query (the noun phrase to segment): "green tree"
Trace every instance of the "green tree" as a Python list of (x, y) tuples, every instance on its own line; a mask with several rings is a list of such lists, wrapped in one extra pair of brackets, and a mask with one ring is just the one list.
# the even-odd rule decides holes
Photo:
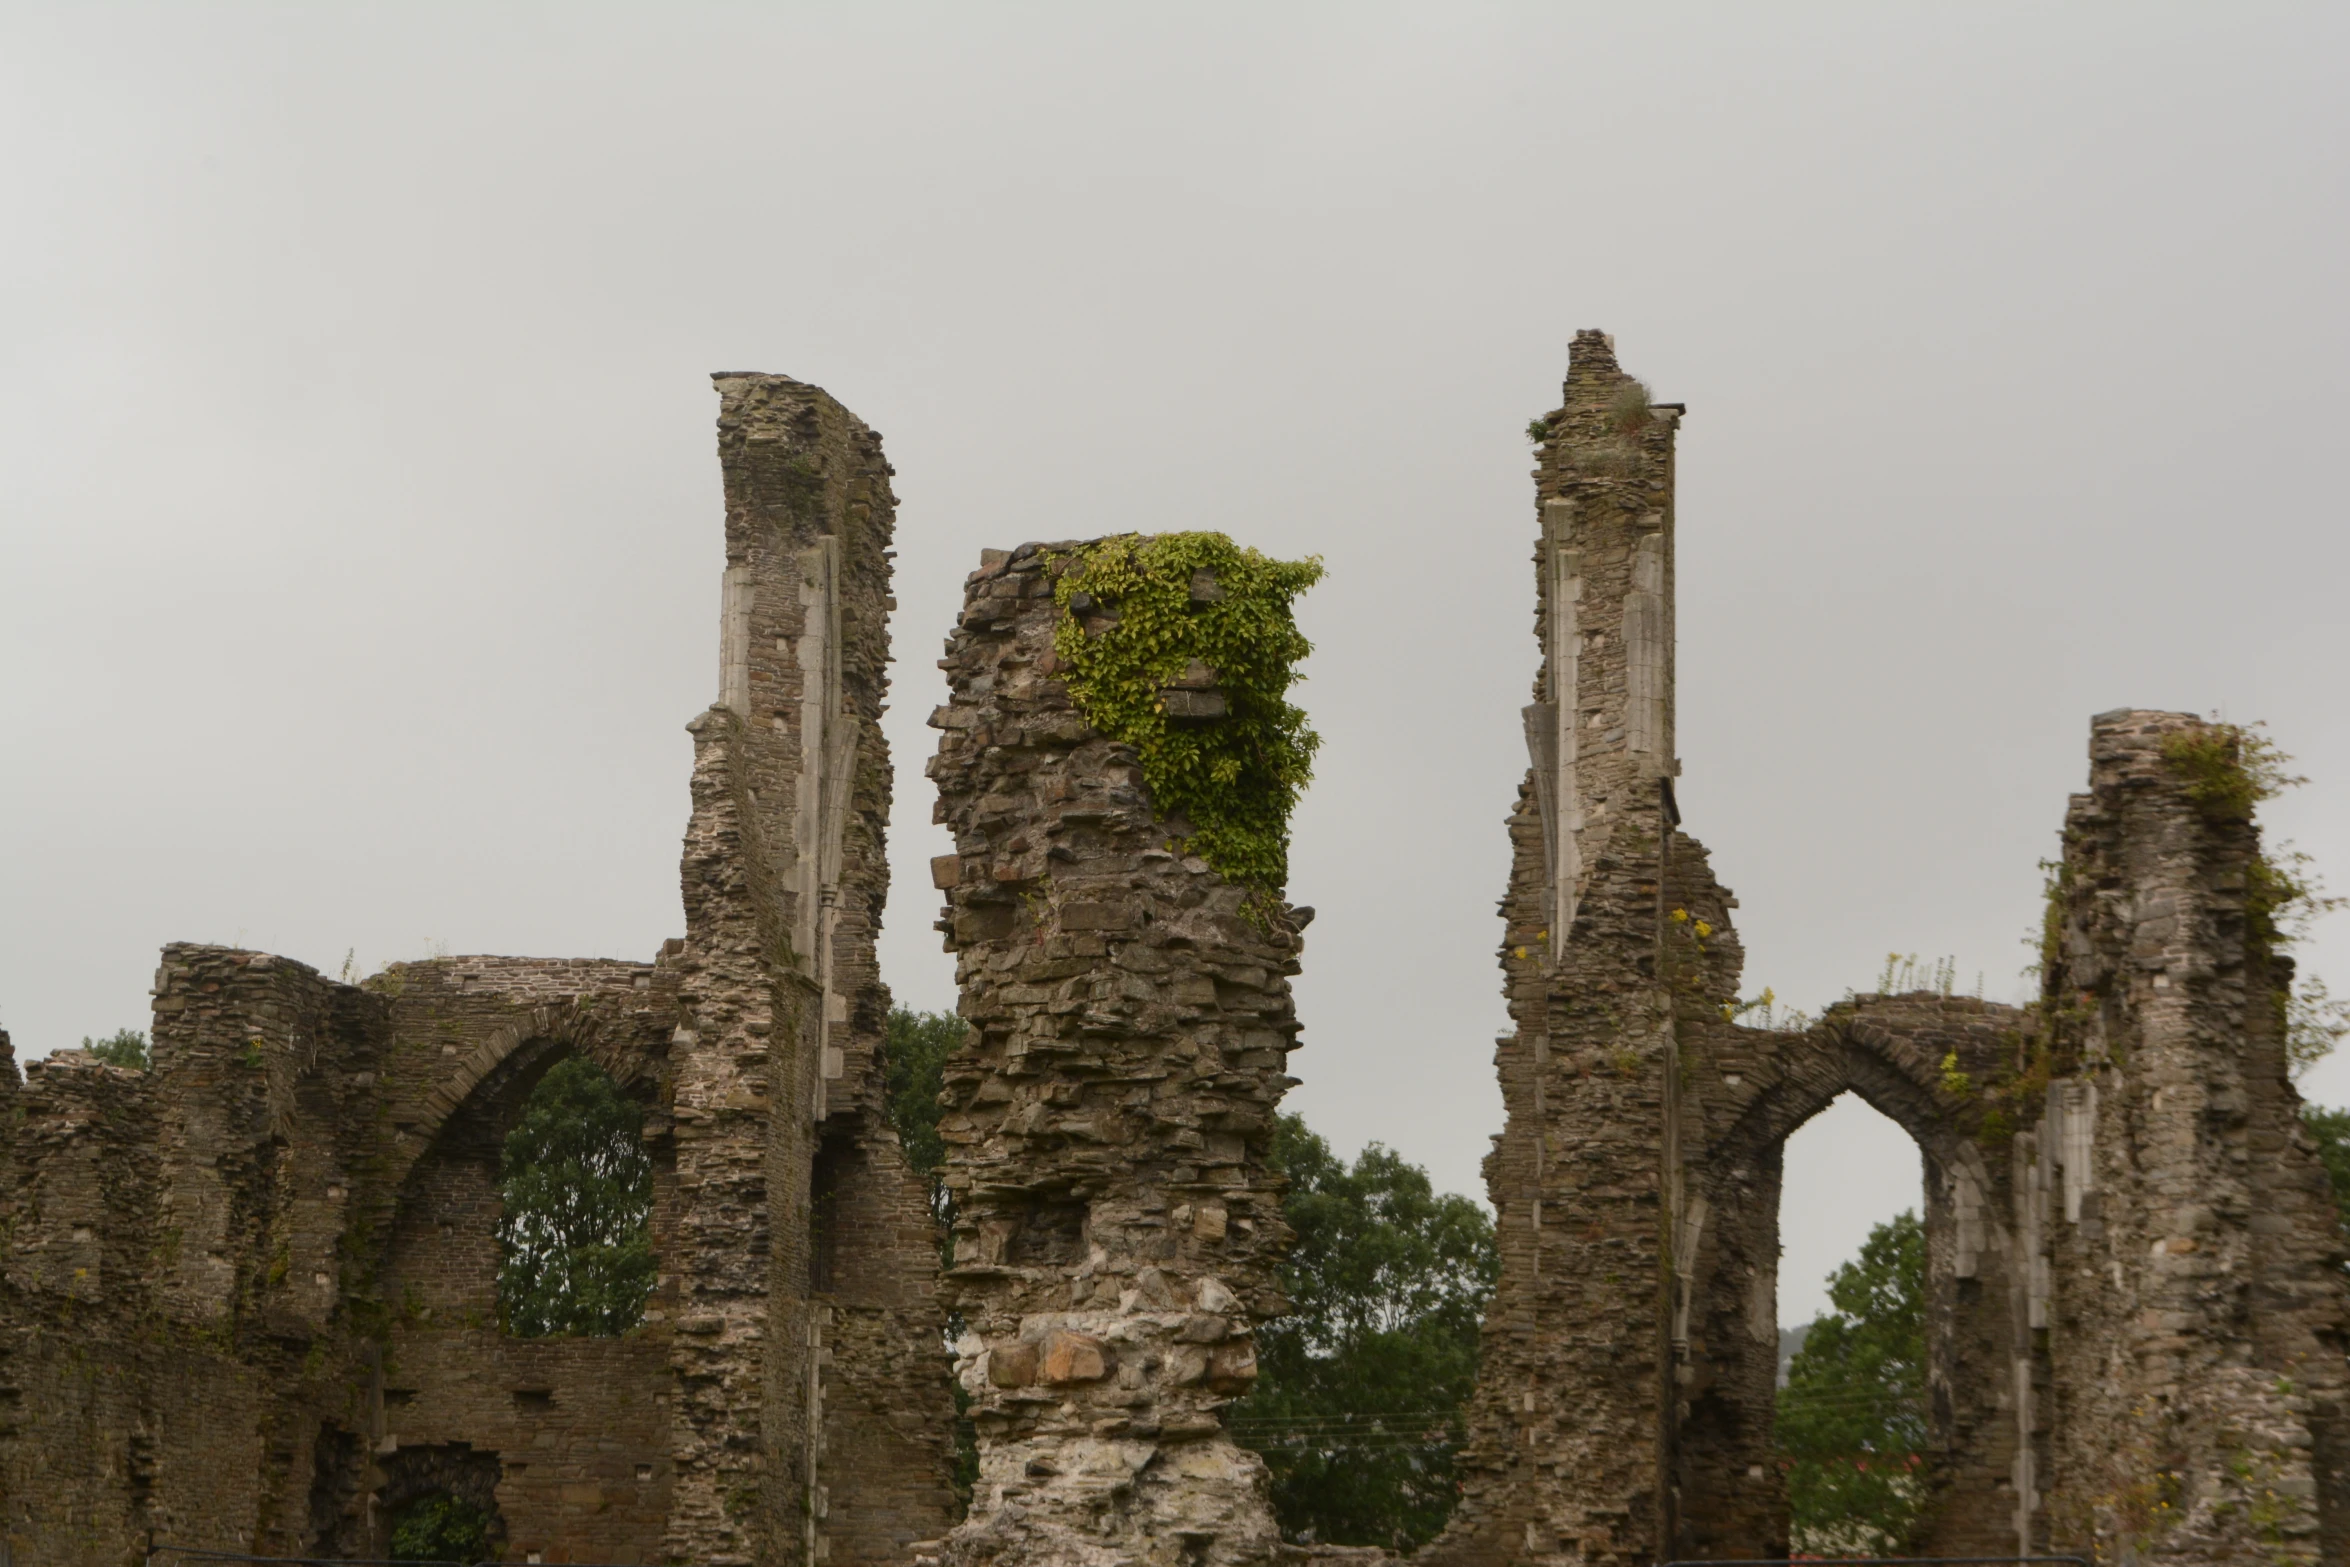
[(147, 1038), (142, 1031), (123, 1029), (103, 1039), (94, 1040), (87, 1035), (82, 1039), (81, 1049), (96, 1060), (112, 1066), (145, 1071), (151, 1064)]
[(390, 1547), (391, 1560), (469, 1564), (481, 1562), (488, 1553), (490, 1520), (480, 1507), (443, 1492), (416, 1500), (400, 1512), (393, 1525)]
[(1481, 1207), (1461, 1196), (1436, 1194), (1425, 1171), (1374, 1143), (1350, 1167), (1293, 1114), (1278, 1121), (1271, 1161), (1291, 1181), (1283, 1213), (1298, 1238), (1279, 1275), (1293, 1313), (1259, 1330), (1257, 1386), (1229, 1413), (1234, 1436), (1263, 1456), (1271, 1473), (1274, 1507), (1284, 1535), (1294, 1540), (1413, 1549), (1440, 1531), (1458, 1495), (1453, 1469), (1462, 1409), (1475, 1379), (1480, 1322), (1499, 1268), (1492, 1223)]
[(949, 1216), (941, 1178), (945, 1147), (938, 1131), (944, 1065), (967, 1031), (967, 1026), (954, 1012), (930, 1013), (895, 1006), (889, 1015), (884, 1053), (885, 1091), (889, 1116), (911, 1167), (930, 1182), (933, 1209), (943, 1221)]
[[(893, 1007), (888, 1019), (884, 1053), (884, 1081), (886, 1109), (912, 1169), (927, 1180), (943, 1268), (951, 1259), (952, 1206), (942, 1180), (945, 1151), (939, 1129), (944, 1064), (968, 1031), (959, 1015)], [(972, 1396), (957, 1382), (951, 1385), (956, 1412), (952, 1482), (960, 1501), (967, 1507), (978, 1473), (975, 1427), (967, 1414)], [(949, 1319), (949, 1342), (963, 1330), (960, 1317)]]
[(2317, 1146), (2318, 1154), (2328, 1174), (2336, 1207), (2345, 1226), (2350, 1226), (2350, 1110), (2305, 1105), (2301, 1112), (2304, 1123)]
[(1908, 1549), (1926, 1492), (1922, 1469), (1925, 1448), (1924, 1231), (1914, 1212), (1875, 1227), (1857, 1259), (1838, 1268), (1827, 1281), (1833, 1310), (1813, 1322), (1778, 1397), (1775, 1436), (1788, 1475), (1794, 1547), (1799, 1551), (1823, 1554), (1889, 1555)]
[(568, 1057), (546, 1073), (525, 1103), (521, 1117), (502, 1145), (499, 1296), (504, 1327), (516, 1336), (619, 1335), (639, 1323), (657, 1271), (650, 1239), (652, 1164), (642, 1140), (642, 1112), (599, 1067), (582, 1057)]

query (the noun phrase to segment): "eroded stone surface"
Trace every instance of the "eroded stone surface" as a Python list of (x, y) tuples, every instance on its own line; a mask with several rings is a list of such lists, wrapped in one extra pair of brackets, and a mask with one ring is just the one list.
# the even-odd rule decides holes
[(1535, 475), (1541, 531), (1536, 560), (1544, 666), (1524, 722), (1533, 761), (1510, 824), (1513, 858), (1502, 960), (1515, 1030), (1496, 1045), (1508, 1121), (1487, 1164), (1504, 1268), (1486, 1328), (1459, 1514), (1429, 1554), (1438, 1563), (1617, 1562), (1784, 1554), (1787, 1503), (1771, 1444), (1781, 1155), (1786, 1136), (1844, 1091), (1857, 1092), (1911, 1133), (1924, 1160), (1930, 1508), (1920, 1550), (1949, 1556), (2071, 1549), (2110, 1559), (2251, 1562), (2345, 1559), (2342, 1241), (2287, 1078), (2273, 998), (2290, 975), (2244, 934), (2252, 826), (2198, 809), (2161, 743), (2197, 722), (2186, 715), (2115, 712), (2092, 726), (2092, 792), (2075, 799), (2065, 830), (2064, 944), (2039, 1007), (2023, 1010), (1941, 995), (1854, 996), (1802, 1034), (1744, 1029), (1731, 1020), (1742, 958), (1727, 896), (1676, 819), (1672, 705), (1673, 407), (1646, 410), (1601, 333), (1582, 333)]
[(954, 694), (932, 721), (944, 731), (931, 770), (958, 853), (933, 871), (950, 898), (945, 922), (971, 1035), (949, 1065), (944, 1134), (955, 1217), (948, 1292), (966, 1327), (956, 1362), (977, 1426), (981, 1469), (969, 1520), (942, 1547), (949, 1562), (1109, 1564), (1265, 1563), (1277, 1550), (1260, 1461), (1225, 1435), (1218, 1410), (1254, 1380), (1253, 1327), (1282, 1309), (1272, 1270), (1288, 1235), (1265, 1153), (1297, 1028), (1286, 976), (1297, 971), (1298, 933), (1286, 907), (1236, 886), (1184, 851), (1176, 830), (1155, 814), (1133, 752), (1087, 725), (1056, 673), (1051, 548), (1029, 545), (976, 571), (943, 664)]
[[(112, 1567), (155, 1545), (381, 1555), (389, 1510), (435, 1486), (494, 1502), (509, 1555), (630, 1563), (1360, 1564), (1379, 1552), (1276, 1545), (1258, 1461), (1224, 1435), (1220, 1409), (1249, 1386), (1285, 1231), (1263, 1154), (1296, 1033), (1297, 918), (1186, 857), (1126, 750), (1086, 725), (1056, 676), (1047, 548), (988, 554), (950, 641), (936, 780), (957, 851), (934, 861), (971, 1032), (949, 1075), (955, 1368), (972, 1398), (983, 1466), (971, 1518), (949, 1532), (951, 1415), (934, 1231), (881, 1107), (885, 991), (874, 968), (890, 778), (882, 737), (892, 495), (877, 437), (821, 391), (777, 376), (718, 376), (727, 515), (719, 703), (698, 718), (682, 881), (688, 931), (647, 963), (471, 957), (402, 965), (358, 987), (263, 953), (175, 944), (156, 974), (152, 1072), (120, 1072), (69, 1050), (18, 1071), (0, 1033), (0, 1527), (21, 1560)], [(1860, 1093), (1919, 1143), (1928, 1247), (1929, 1553), (2244, 1563), (2350, 1561), (2342, 1239), (2288, 1079), (2275, 997), (2291, 975), (2253, 931), (2254, 826), (2196, 800), (2163, 748), (2197, 719), (2130, 709), (2094, 720), (2090, 786), (2066, 816), (2057, 946), (2035, 1009), (1930, 994), (1852, 997), (1800, 1034), (1739, 1027), (1735, 907), (1674, 805), (1674, 405), (1648, 405), (1600, 333), (1582, 333), (1536, 469), (1539, 676), (1523, 720), (1531, 764), (1512, 816), (1502, 961), (1513, 1027), (1495, 1049), (1508, 1120), (1485, 1167), (1504, 1261), (1461, 1462), (1463, 1502), (1432, 1563), (1628, 1564), (1783, 1553), (1787, 1504), (1770, 1441), (1783, 1142), (1841, 1092)], [(592, 1057), (645, 1106), (661, 1277), (643, 1328), (620, 1340), (512, 1340), (495, 1325), (499, 1140), (540, 1073), (570, 1054)], [(1223, 698), (1203, 665), (1166, 689), (1187, 722), (1215, 723)]]

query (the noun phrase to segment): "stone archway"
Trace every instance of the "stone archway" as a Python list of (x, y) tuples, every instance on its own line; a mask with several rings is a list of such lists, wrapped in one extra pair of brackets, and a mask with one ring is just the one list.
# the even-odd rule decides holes
[(652, 1559), (660, 1549), (675, 1481), (668, 1457), (673, 1335), (658, 1292), (643, 1322), (623, 1334), (519, 1336), (506, 1331), (499, 1290), (504, 1142), (540, 1081), (567, 1059), (590, 1061), (645, 1110), (643, 1134), (653, 1173), (653, 1248), (665, 1271), (674, 1268), (676, 1184), (664, 1097), (666, 1020), (616, 985), (569, 995), (483, 994), (457, 974), (411, 972), (397, 999), (403, 1022), (437, 1070), (413, 1092), (406, 1164), (389, 1207), (381, 1254), (380, 1291), (389, 1320), (364, 1443), (371, 1457), (368, 1486), (386, 1506), (401, 1456), (411, 1450), (496, 1455), (489, 1481), (510, 1554), (621, 1562)]
[(1700, 1554), (1786, 1543), (1786, 1496), (1772, 1446), (1778, 1327), (1776, 1305), (1782, 1163), (1787, 1138), (1841, 1095), (1851, 1091), (1908, 1133), (1924, 1165), (1930, 1497), (1922, 1549), (1934, 1554), (1998, 1553), (2016, 1550), (2015, 1429), (2009, 1385), (2030, 1351), (2011, 1320), (2012, 1237), (2005, 1149), (1983, 1140), (1977, 1103), (1945, 1085), (1944, 1062), (1955, 1054), (1979, 1082), (2022, 1017), (2010, 1008), (1923, 994), (1847, 1002), (1806, 1033), (1747, 1038), (1753, 1061), (1692, 1161), (1678, 1240), (1671, 1333), (1681, 1395), (1675, 1440), (1684, 1542)]

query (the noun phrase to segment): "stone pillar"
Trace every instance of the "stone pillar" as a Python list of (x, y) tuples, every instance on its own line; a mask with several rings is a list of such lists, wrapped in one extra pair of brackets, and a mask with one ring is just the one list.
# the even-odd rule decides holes
[(1181, 849), (1181, 827), (1156, 814), (1134, 751), (1089, 727), (1056, 677), (1053, 546), (988, 553), (944, 660), (953, 698), (931, 720), (945, 732), (931, 770), (958, 853), (936, 862), (970, 1035), (948, 1068), (944, 1134), (955, 1215), (949, 1295), (963, 1322), (957, 1369), (973, 1400), (981, 1467), (969, 1518), (944, 1544), (949, 1562), (1219, 1564), (1270, 1562), (1278, 1545), (1259, 1459), (1230, 1441), (1218, 1412), (1254, 1378), (1253, 1326), (1283, 1309), (1272, 1270), (1288, 1236), (1265, 1153), (1297, 1028), (1285, 976), (1297, 971), (1296, 917), (1281, 903), (1251, 895)]
[[(815, 1209), (820, 1166), (853, 1183), (848, 1211), (903, 1213), (920, 1200), (882, 1109), (880, 1050), (889, 1005), (871, 956), (884, 898), (888, 763), (878, 725), (885, 695), (893, 496), (878, 437), (822, 390), (777, 375), (719, 374), (719, 442), (727, 505), (718, 702), (690, 725), (697, 748), (682, 876), (688, 923), (673, 1060), (679, 1224), (664, 1289), (676, 1293), (675, 1491), (667, 1547), (677, 1557), (714, 1564), (834, 1561), (833, 1531), (846, 1525), (841, 1562), (891, 1559), (915, 1538), (935, 1536), (950, 1515), (946, 1433), (951, 1423), (931, 1236), (922, 1222), (866, 1224), (844, 1238)], [(846, 1382), (855, 1388), (835, 1418), (827, 1393)], [(837, 1437), (843, 1463), (825, 1459)]]
[(2344, 1331), (2349, 1312), (2327, 1182), (2300, 1127), (2283, 1045), (2281, 996), (2291, 969), (2264, 938), (2259, 902), (2270, 883), (2247, 808), (2197, 791), (2192, 750), (2224, 754), (2227, 734), (2184, 714), (2118, 710), (2093, 721), (2091, 787), (2068, 811), (2058, 939), (2044, 992), (2059, 1070), (2036, 1134), (2043, 1272), (2034, 1309), (2049, 1338), (2047, 1537), (2054, 1546), (2143, 1561), (2285, 1563), (2350, 1559), (2344, 1491)]
[(1525, 720), (1533, 764), (1511, 827), (1514, 853), (1502, 962), (1515, 1030), (1496, 1045), (1507, 1122), (1485, 1167), (1503, 1257), (1462, 1464), (1463, 1502), (1449, 1534), (1432, 1548), (1443, 1561), (1653, 1562), (1669, 1534), (1662, 1426), (1671, 1392), (1663, 1291), (1678, 1162), (1672, 995), (1659, 976), (1663, 878), (1673, 813), (1672, 589), (1673, 445), (1680, 407), (1651, 404), (1601, 332), (1576, 334), (1561, 408), (1548, 418), (1536, 468), (1538, 617), (1545, 661)]

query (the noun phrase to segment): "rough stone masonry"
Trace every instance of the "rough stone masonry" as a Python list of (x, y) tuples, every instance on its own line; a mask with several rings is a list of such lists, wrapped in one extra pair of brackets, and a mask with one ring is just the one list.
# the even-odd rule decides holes
[(1459, 1512), (1429, 1553), (1436, 1563), (1631, 1563), (1786, 1554), (1787, 1503), (1772, 1447), (1780, 1170), (1785, 1138), (1842, 1092), (1854, 1091), (1912, 1133), (1925, 1166), (1931, 1460), (1925, 1554), (1992, 1556), (2061, 1549), (2108, 1560), (2255, 1563), (2350, 1560), (2350, 1456), (2345, 1456), (2343, 1241), (2287, 1075), (2279, 1000), (2290, 966), (2259, 939), (2259, 843), (2247, 811), (2198, 802), (2188, 752), (2234, 742), (2188, 715), (2123, 711), (2093, 721), (2091, 787), (2068, 813), (2042, 1001), (2027, 1011), (1934, 994), (1853, 997), (1801, 1034), (1737, 1026), (1740, 956), (1728, 896), (1681, 825), (1674, 795), (1674, 443), (1684, 409), (1651, 401), (1601, 333), (1576, 337), (1562, 403), (1538, 432), (1536, 577), (1542, 667), (1524, 723), (1532, 761), (1513, 816), (1502, 964), (1514, 1027), (1495, 1050), (1508, 1119), (1486, 1166), (1504, 1267), (1486, 1326)]
[[(883, 1111), (885, 991), (875, 968), (891, 775), (883, 740), (893, 496), (877, 436), (821, 391), (777, 376), (717, 376), (726, 516), (719, 703), (695, 719), (682, 935), (647, 962), (466, 957), (400, 965), (356, 986), (263, 953), (175, 944), (156, 973), (153, 1070), (128, 1073), (65, 1051), (18, 1072), (0, 1034), (0, 1530), (19, 1562), (123, 1567), (152, 1547), (380, 1556), (397, 1509), (435, 1492), (482, 1504), (505, 1558), (548, 1562), (1223, 1567), (1281, 1556), (1257, 1461), (1224, 1433), (1220, 1409), (1249, 1386), (1285, 1230), (1264, 1147), (1298, 1028), (1288, 995), (1304, 912), (1251, 896), (1187, 853), (1129, 750), (1082, 719), (1056, 663), (1054, 579), (1083, 544), (986, 555), (951, 640), (935, 780), (957, 851), (935, 863), (969, 1034), (947, 1070), (951, 1260)], [(1926, 1179), (1929, 1553), (2077, 1552), (2111, 1562), (2350, 1563), (2344, 1247), (2287, 1073), (2272, 866), (2244, 804), (2196, 769), (2233, 763), (2233, 733), (2182, 714), (2124, 709), (2092, 720), (2089, 785), (2067, 812), (2039, 1002), (2023, 1010), (1938, 994), (1851, 997), (1800, 1034), (1741, 1027), (1734, 907), (1675, 800), (1674, 449), (1684, 410), (1651, 401), (1601, 333), (1581, 333), (1536, 451), (1538, 677), (1523, 721), (1531, 762), (1511, 818), (1501, 957), (1513, 1028), (1495, 1047), (1507, 1118), (1486, 1167), (1503, 1252), (1452, 1527), (1426, 1553), (1439, 1567), (1784, 1556), (1788, 1505), (1772, 1446), (1780, 1180), (1786, 1137), (1844, 1091), (1858, 1092), (1917, 1140)], [(644, 1107), (659, 1278), (642, 1326), (619, 1338), (514, 1338), (497, 1327), (498, 1152), (533, 1085), (565, 1057), (592, 1059)], [(970, 1396), (981, 1470), (966, 1518), (951, 1493), (952, 1372)], [(1189, 722), (1223, 712), (1212, 677), (1164, 694)]]
[[(1272, 1270), (1286, 1239), (1279, 1184), (1264, 1160), (1297, 1029), (1286, 976), (1298, 970), (1297, 914), (1265, 905), (1184, 850), (1182, 832), (1153, 807), (1135, 751), (1091, 727), (1074, 707), (1055, 650), (1054, 576), (1074, 567), (1078, 546), (1031, 545), (986, 556), (944, 660), (953, 696), (931, 719), (944, 732), (931, 769), (957, 852), (935, 863), (971, 1037), (950, 1065), (942, 1126), (955, 1211), (948, 1290), (965, 1326), (956, 1356), (977, 1429), (980, 1469), (969, 1518), (943, 1545), (949, 1562), (1172, 1567), (1271, 1562), (1278, 1546), (1260, 1461), (1229, 1438), (1217, 1411), (1256, 1377), (1252, 1327), (1283, 1309)], [(1194, 577), (1194, 597), (1219, 591)]]
[[(877, 436), (820, 390), (778, 376), (718, 375), (726, 518), (719, 702), (693, 721), (692, 813), (681, 866), (687, 930), (648, 963), (467, 957), (403, 964), (354, 987), (267, 953), (170, 946), (156, 975), (152, 1071), (128, 1073), (66, 1051), (18, 1072), (0, 1047), (0, 1529), (21, 1563), (122, 1566), (152, 1547), (382, 1557), (397, 1509), (439, 1491), (491, 1508), (496, 1546), (512, 1561), (725, 1564), (894, 1562), (951, 1523), (950, 1401), (927, 1191), (907, 1168), (883, 1108), (881, 1050), (889, 1002), (872, 957), (887, 882), (883, 843), (892, 780), (882, 735), (894, 498)], [(515, 1338), (500, 1331), (496, 1294), (499, 1147), (533, 1085), (561, 1058), (591, 1058), (644, 1106), (659, 1278), (642, 1326), (620, 1338)]]

